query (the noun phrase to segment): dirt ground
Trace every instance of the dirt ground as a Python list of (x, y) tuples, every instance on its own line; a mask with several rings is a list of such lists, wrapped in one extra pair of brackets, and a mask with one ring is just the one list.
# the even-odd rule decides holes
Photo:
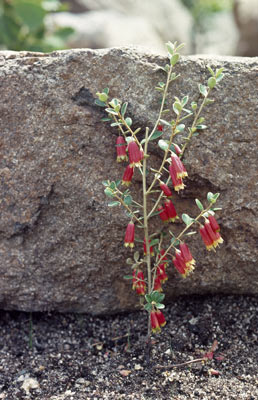
[[(194, 399), (214, 400), (219, 399), (254, 400), (258, 399), (258, 382), (257, 378), (258, 364), (257, 332), (258, 322), (258, 298), (242, 296), (210, 296), (206, 297), (187, 297), (176, 299), (172, 305), (166, 307), (165, 312), (167, 323), (161, 333), (152, 337), (152, 360), (147, 364), (145, 349), (146, 314), (141, 312), (103, 317), (93, 317), (85, 314), (29, 313), (0, 311), (0, 399), (9, 400), (27, 399), (44, 400), (130, 399), (138, 400), (163, 399), (169, 400)], [(202, 358), (214, 345), (212, 358), (179, 366), (178, 364)]]

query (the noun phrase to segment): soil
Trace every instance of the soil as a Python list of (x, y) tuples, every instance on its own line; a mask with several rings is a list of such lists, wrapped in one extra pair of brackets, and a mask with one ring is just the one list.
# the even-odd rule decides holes
[[(160, 334), (152, 336), (152, 356), (148, 363), (145, 349), (146, 313), (139, 312), (102, 317), (95, 317), (84, 314), (30, 313), (0, 311), (0, 399), (9, 400), (27, 399), (48, 400), (129, 399), (139, 400), (160, 399), (172, 400), (191, 399), (201, 399), (214, 400), (219, 399), (254, 400), (258, 399), (257, 363), (258, 359), (257, 338), (257, 319), (258, 299), (254, 297), (239, 296), (180, 297), (165, 309), (167, 323)], [(176, 365), (205, 357), (205, 361), (192, 362), (181, 366)]]

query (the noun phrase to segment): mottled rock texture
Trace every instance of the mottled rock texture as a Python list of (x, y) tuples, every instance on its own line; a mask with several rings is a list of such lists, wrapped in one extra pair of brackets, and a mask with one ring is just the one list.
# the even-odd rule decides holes
[[(0, 53), (0, 104), (1, 126), (0, 161), (1, 187), (0, 196), (0, 276), (0, 307), (4, 309), (76, 311), (97, 314), (128, 310), (137, 308), (138, 300), (130, 288), (130, 283), (121, 278), (130, 271), (124, 260), (129, 255), (122, 245), (127, 218), (120, 209), (108, 208), (101, 181), (109, 177), (120, 178), (125, 166), (115, 163), (115, 148), (116, 130), (101, 122), (102, 109), (94, 105), (95, 92), (108, 86), (112, 95), (129, 102), (128, 112), (133, 118), (135, 126), (151, 126), (157, 114), (160, 96), (154, 89), (155, 85), (164, 78), (162, 71), (157, 71), (157, 66), (166, 64), (165, 58), (139, 52), (134, 49), (117, 48), (106, 50), (71, 50), (49, 54), (4, 52)], [(216, 253), (208, 253), (197, 236), (188, 241), (197, 262), (196, 272), (185, 281), (170, 268), (170, 278), (166, 286), (167, 301), (172, 301), (174, 296), (192, 293), (200, 294), (211, 293), (258, 293), (257, 250), (257, 101), (258, 59), (186, 57), (175, 68), (182, 75), (169, 91), (168, 106), (175, 95), (182, 96), (188, 93), (192, 100), (199, 100), (197, 82), (205, 82), (208, 76), (206, 65), (225, 67), (225, 78), (214, 93), (215, 103), (207, 108), (206, 116), (209, 129), (195, 139), (185, 156), (185, 163), (190, 174), (185, 192), (175, 202), (180, 214), (186, 207), (193, 216), (197, 211), (193, 198), (205, 199), (207, 191), (221, 192), (219, 205), (224, 207), (219, 216), (224, 243)], [(159, 151), (153, 149), (153, 156), (156, 164), (161, 156)], [(136, 183), (139, 194), (140, 186)]]

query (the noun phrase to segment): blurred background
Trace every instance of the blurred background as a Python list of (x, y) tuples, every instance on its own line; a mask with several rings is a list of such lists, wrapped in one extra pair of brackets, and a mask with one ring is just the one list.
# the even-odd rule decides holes
[(65, 0), (0, 0), (0, 50), (23, 50), (47, 52), (59, 49), (74, 48), (102, 48), (118, 46), (138, 45), (146, 47), (153, 53), (166, 54), (164, 43), (169, 40), (186, 43), (184, 54), (206, 54), (252, 56), (258, 56), (258, 0)]

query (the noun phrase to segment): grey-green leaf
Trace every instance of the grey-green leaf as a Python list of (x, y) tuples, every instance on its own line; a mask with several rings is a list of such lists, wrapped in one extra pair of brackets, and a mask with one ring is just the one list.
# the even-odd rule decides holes
[(122, 106), (121, 109), (121, 114), (124, 118), (124, 114), (125, 115), (128, 104), (126, 101)]
[(187, 214), (183, 213), (185, 214), (182, 214), (182, 219), (183, 221), (187, 226), (191, 224), (194, 220), (194, 219)]
[(120, 205), (120, 202), (118, 201), (115, 201), (108, 203), (109, 208), (110, 207), (114, 207)]
[(204, 210), (204, 208), (201, 202), (199, 201), (201, 200), (195, 199), (195, 201), (197, 205), (201, 212), (202, 211)]

